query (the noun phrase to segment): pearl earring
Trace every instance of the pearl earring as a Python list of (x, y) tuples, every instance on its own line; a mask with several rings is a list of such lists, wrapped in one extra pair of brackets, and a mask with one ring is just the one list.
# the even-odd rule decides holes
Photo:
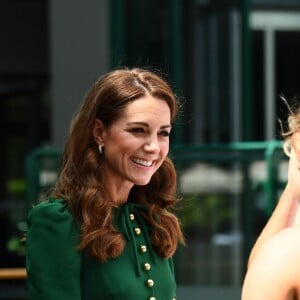
[(100, 143), (98, 146), (99, 150), (99, 152), (102, 156), (103, 152), (102, 146), (103, 147)]

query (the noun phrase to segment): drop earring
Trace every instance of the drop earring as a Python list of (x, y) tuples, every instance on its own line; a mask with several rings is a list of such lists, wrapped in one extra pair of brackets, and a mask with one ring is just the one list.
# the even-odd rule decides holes
[(103, 147), (100, 143), (98, 146), (100, 155), (104, 154), (103, 153), (103, 151), (102, 147)]

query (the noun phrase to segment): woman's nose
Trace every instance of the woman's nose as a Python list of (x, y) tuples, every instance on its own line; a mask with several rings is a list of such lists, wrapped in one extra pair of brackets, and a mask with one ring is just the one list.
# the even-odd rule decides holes
[(144, 147), (145, 151), (152, 152), (159, 152), (159, 148), (160, 149), (157, 137), (152, 137), (148, 139), (144, 145)]

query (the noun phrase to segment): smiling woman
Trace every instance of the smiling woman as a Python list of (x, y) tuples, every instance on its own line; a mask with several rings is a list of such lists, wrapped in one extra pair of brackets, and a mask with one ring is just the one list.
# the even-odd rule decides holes
[(163, 100), (154, 98), (150, 95), (145, 96), (127, 104), (123, 114), (113, 123), (107, 127), (99, 120), (95, 121), (93, 136), (96, 143), (102, 145), (103, 149), (103, 157), (102, 172), (105, 177), (105, 189), (110, 191), (109, 193), (112, 201), (118, 204), (123, 202), (127, 202), (128, 195), (131, 188), (134, 184), (139, 185), (146, 185), (165, 159), (168, 153), (169, 148), (170, 116), (170, 110), (168, 104)]
[(173, 214), (172, 210), (177, 201), (176, 194), (176, 174), (173, 162), (168, 158), (170, 130), (177, 111), (177, 101), (168, 84), (160, 77), (152, 72), (141, 69), (119, 69), (104, 75), (92, 86), (77, 114), (73, 118), (64, 151), (61, 170), (49, 200), (34, 207), (30, 212), (28, 218), (27, 247), (27, 263), (29, 299), (98, 299), (131, 299), (169, 300), (176, 299), (176, 286), (172, 258), (179, 243), (185, 243), (177, 217)]

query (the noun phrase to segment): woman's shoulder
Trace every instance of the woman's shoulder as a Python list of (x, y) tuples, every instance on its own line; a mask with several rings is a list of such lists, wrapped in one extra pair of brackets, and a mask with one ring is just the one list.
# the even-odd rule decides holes
[(70, 212), (68, 212), (68, 207), (67, 202), (63, 199), (59, 199), (53, 198), (51, 197), (50, 199), (44, 200), (33, 206), (29, 212), (29, 214), (43, 214), (56, 216), (59, 215), (63, 215)]
[(32, 222), (35, 223), (45, 223), (50, 222), (54, 223), (56, 222), (60, 224), (64, 222), (71, 223), (73, 222), (73, 218), (69, 210), (68, 206), (67, 201), (63, 199), (50, 198), (46, 201), (43, 201), (32, 207), (28, 214), (28, 220), (29, 226)]
[(297, 268), (299, 271), (300, 265), (300, 226), (293, 226), (282, 230), (267, 240), (258, 255), (256, 264), (263, 262), (272, 262), (272, 266), (270, 268), (290, 269), (290, 271), (298, 264)]
[[(300, 267), (300, 226), (294, 226), (282, 230), (267, 240), (266, 241), (251, 264), (246, 275), (243, 288), (243, 299), (263, 299), (288, 299), (284, 298), (295, 289), (300, 290), (298, 275)], [(273, 295), (268, 298), (267, 295)]]
[(272, 256), (284, 258), (287, 260), (291, 257), (295, 258), (300, 257), (300, 226), (291, 226), (293, 227), (288, 227), (282, 230), (267, 240), (265, 246), (263, 250), (263, 256)]

